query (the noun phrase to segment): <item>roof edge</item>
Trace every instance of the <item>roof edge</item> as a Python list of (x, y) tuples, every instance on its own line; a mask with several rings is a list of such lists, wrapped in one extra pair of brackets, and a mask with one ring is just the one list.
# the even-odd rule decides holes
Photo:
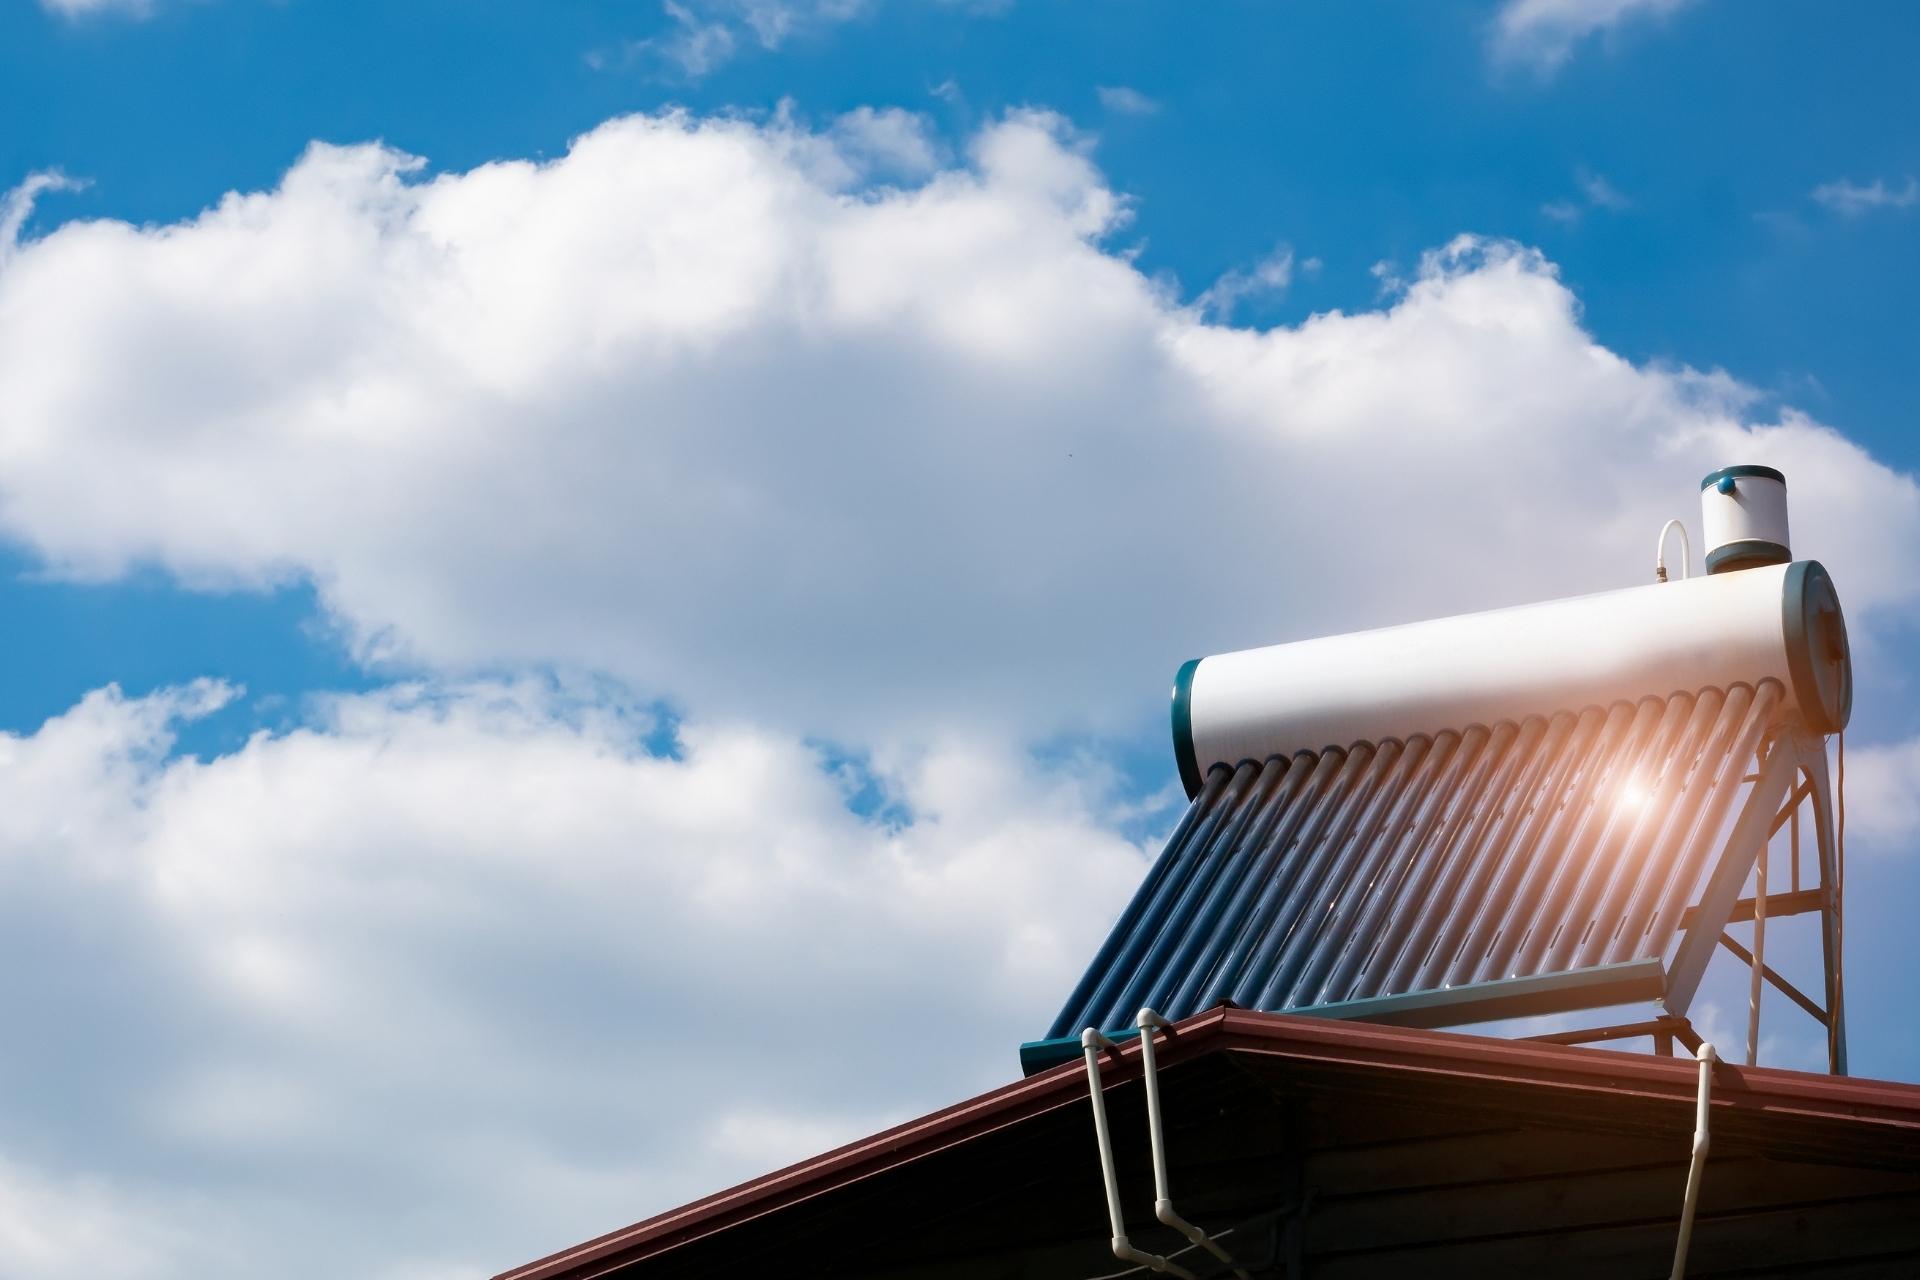
[[(1159, 1053), (1162, 1066), (1215, 1052), (1246, 1051), (1291, 1059), (1541, 1086), (1583, 1096), (1634, 1096), (1694, 1105), (1698, 1070), (1691, 1060), (1219, 1007), (1177, 1023)], [(588, 1280), (630, 1264), (1079, 1100), (1088, 1091), (1083, 1066), (1067, 1063), (499, 1274), (494, 1280)], [(1736, 1108), (1911, 1129), (1920, 1142), (1920, 1085), (1721, 1063), (1715, 1097)], [(1110, 1053), (1115, 1065), (1102, 1073), (1109, 1088), (1138, 1077), (1140, 1049), (1136, 1040)]]

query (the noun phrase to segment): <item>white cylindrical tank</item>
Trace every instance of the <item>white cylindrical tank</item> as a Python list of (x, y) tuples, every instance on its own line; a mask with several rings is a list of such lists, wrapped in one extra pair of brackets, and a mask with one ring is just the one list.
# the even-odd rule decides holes
[(1785, 477), (1778, 470), (1757, 464), (1726, 467), (1707, 475), (1700, 483), (1706, 570), (1710, 574), (1791, 562)]
[(1843, 727), (1850, 712), (1851, 680), (1844, 621), (1830, 577), (1818, 562), (1804, 561), (1207, 657), (1182, 666), (1174, 688), (1173, 725), (1176, 755), (1189, 796), (1212, 765), (1454, 729), (1674, 693), (1774, 678), (1788, 690), (1783, 711), (1822, 735)]

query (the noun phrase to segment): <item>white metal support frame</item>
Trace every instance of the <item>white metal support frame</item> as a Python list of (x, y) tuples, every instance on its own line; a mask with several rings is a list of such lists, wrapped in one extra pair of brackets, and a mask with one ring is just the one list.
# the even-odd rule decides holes
[(1154, 1037), (1155, 1030), (1170, 1030), (1171, 1024), (1151, 1008), (1142, 1008), (1135, 1019), (1140, 1035), (1156, 1195), (1155, 1212), (1159, 1222), (1180, 1232), (1195, 1245), (1206, 1250), (1232, 1269), (1241, 1280), (1251, 1280), (1248, 1272), (1239, 1266), (1229, 1253), (1198, 1227), (1182, 1218), (1174, 1209), (1169, 1190), (1163, 1124), (1158, 1087)]
[(1696, 1111), (1696, 1125), (1673, 1265), (1669, 1280), (1684, 1280), (1686, 1265), (1704, 1166), (1710, 1144), (1709, 1123), (1712, 1071), (1717, 1059), (1716, 1051), (1710, 1043), (1703, 1043), (1697, 1053), (1699, 1077)]
[(1758, 1058), (1763, 978), (1765, 971), (1766, 912), (1768, 889), (1768, 861), (1771, 851), (1770, 841), (1762, 846), (1756, 861), (1753, 934), (1753, 960), (1750, 970), (1749, 1002), (1750, 1008), (1746, 1052), (1746, 1065), (1757, 1066)]
[[(1749, 988), (1748, 1061), (1757, 1058), (1759, 1022), (1758, 984), (1765, 980), (1824, 1026), (1827, 1036), (1830, 1071), (1839, 1076), (1847, 1073), (1840, 925), (1844, 887), (1824, 742), (1798, 730), (1770, 737), (1763, 746), (1746, 803), (1726, 841), (1720, 865), (1683, 922), (1682, 937), (1669, 965), (1662, 1003), (1665, 1014), (1684, 1018), (1715, 947), (1724, 947), (1752, 968)], [(1813, 1001), (1765, 963), (1765, 934), (1774, 918), (1815, 911), (1821, 914), (1825, 984), (1825, 1007)], [(1774, 893), (1767, 864), (1771, 839), (1783, 828), (1790, 828), (1791, 847), (1787, 855), (1791, 892)], [(1802, 890), (1799, 871), (1803, 832), (1802, 805), (1810, 808), (1818, 889)], [(1754, 920), (1754, 950), (1750, 950), (1711, 922), (1732, 919)], [(1750, 875), (1756, 887), (1753, 899), (1738, 897)]]
[(1110, 1039), (1096, 1029), (1090, 1027), (1083, 1031), (1081, 1038), (1087, 1067), (1089, 1089), (1112, 1235), (1112, 1251), (1118, 1260), (1142, 1265), (1155, 1272), (1179, 1277), (1183, 1280), (1198, 1280), (1194, 1274), (1164, 1257), (1134, 1249), (1127, 1236), (1121, 1208), (1110, 1133), (1100, 1077), (1099, 1056), (1102, 1050), (1116, 1047)]

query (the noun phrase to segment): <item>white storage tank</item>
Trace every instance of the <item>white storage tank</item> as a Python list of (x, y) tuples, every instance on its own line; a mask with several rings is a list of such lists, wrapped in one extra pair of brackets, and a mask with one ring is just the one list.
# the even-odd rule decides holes
[(1851, 666), (1844, 620), (1833, 581), (1818, 561), (1792, 561), (1787, 536), (1784, 478), (1772, 468), (1739, 465), (1708, 475), (1704, 488), (1709, 576), (1195, 659), (1181, 668), (1175, 681), (1172, 718), (1176, 760), (1190, 796), (1212, 766), (1448, 730), (1697, 690), (1777, 680), (1787, 693), (1779, 711), (1818, 735), (1843, 729), (1851, 710)]

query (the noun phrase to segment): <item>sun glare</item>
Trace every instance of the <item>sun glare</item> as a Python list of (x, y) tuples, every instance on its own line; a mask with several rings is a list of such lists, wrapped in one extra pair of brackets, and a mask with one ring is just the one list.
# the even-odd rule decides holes
[(1650, 789), (1642, 782), (1635, 780), (1623, 784), (1618, 794), (1617, 805), (1623, 810), (1636, 811), (1644, 808), (1651, 796)]

